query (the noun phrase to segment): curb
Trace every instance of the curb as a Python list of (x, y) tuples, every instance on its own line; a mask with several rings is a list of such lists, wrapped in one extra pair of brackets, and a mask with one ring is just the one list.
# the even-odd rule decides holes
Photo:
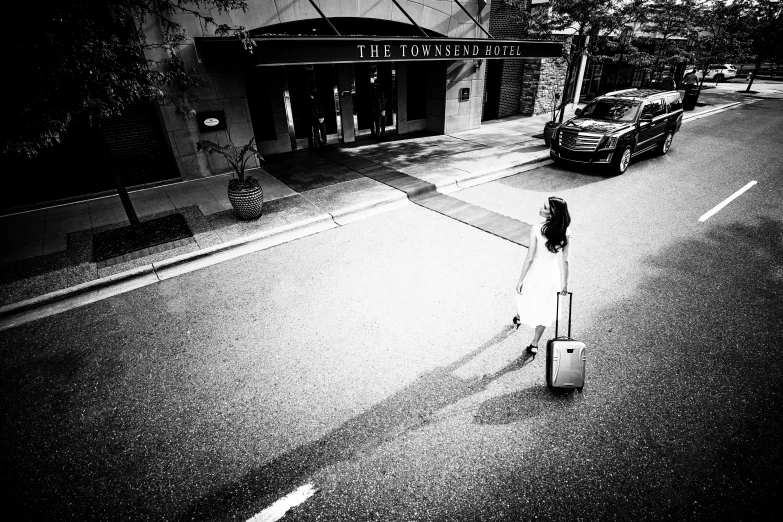
[(139, 267), (36, 297), (0, 307), (0, 331), (51, 315), (62, 312), (183, 274), (253, 252), (264, 249), (339, 226), (327, 215), (318, 218), (241, 238), (210, 247)]
[(524, 161), (504, 164), (498, 168), (486, 171), (473, 175), (464, 177), (456, 181), (457, 186), (461, 189), (467, 188), (494, 181), (536, 168), (551, 163), (549, 149), (547, 149)]
[(163, 260), (60, 290), (0, 307), (0, 331), (38, 319), (52, 315), (181, 275), (251, 253), (262, 250), (337, 227), (375, 215), (410, 205), (410, 201), (402, 193), (397, 197), (362, 203), (343, 209), (333, 215), (328, 214), (275, 229), (245, 236), (223, 243)]
[(713, 114), (719, 112), (733, 108), (739, 105), (747, 103), (748, 102), (734, 102), (722, 105), (697, 113), (690, 114), (686, 116), (683, 116), (683, 122), (688, 121)]

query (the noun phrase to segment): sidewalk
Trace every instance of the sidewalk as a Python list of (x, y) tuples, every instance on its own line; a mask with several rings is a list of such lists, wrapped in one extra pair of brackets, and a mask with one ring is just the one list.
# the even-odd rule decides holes
[[(183, 215), (194, 237), (95, 263), (92, 250), (92, 234), (128, 225), (117, 195), (0, 217), (0, 242), (3, 246), (0, 258), (0, 330), (18, 323), (20, 314), (47, 315), (41, 308), (67, 309), (79, 304), (61, 302), (87, 293), (89, 302), (271, 246), (342, 225), (370, 215), (405, 206), (414, 198), (433, 193), (445, 194), (512, 175), (549, 161), (548, 151), (539, 135), (550, 114), (532, 117), (517, 116), (485, 123), (478, 129), (445, 135), (421, 134), (389, 137), (383, 142), (363, 141), (320, 149), (309, 149), (268, 157), (262, 168), (248, 172), (260, 180), (265, 196), (263, 216), (247, 223), (235, 218), (226, 193), (228, 174), (131, 192), (130, 197), (142, 221), (178, 212)], [(685, 116), (689, 118), (714, 110), (717, 105), (706, 105)]]

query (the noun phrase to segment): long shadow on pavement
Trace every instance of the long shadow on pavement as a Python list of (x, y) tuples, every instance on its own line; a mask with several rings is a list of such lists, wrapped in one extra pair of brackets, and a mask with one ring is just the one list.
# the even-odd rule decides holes
[(485, 389), (489, 383), (507, 373), (524, 367), (530, 360), (524, 355), (493, 374), (466, 380), (453, 376), (453, 372), (486, 350), (502, 342), (515, 332), (515, 327), (507, 326), (486, 342), (450, 365), (438, 368), (423, 375), (410, 385), (319, 439), (278, 457), (261, 467), (250, 472), (237, 482), (223, 486), (205, 495), (176, 518), (183, 521), (224, 519), (245, 520), (301, 484), (304, 479), (322, 469), (352, 458), (359, 453), (375, 448), (428, 423), (432, 413)]

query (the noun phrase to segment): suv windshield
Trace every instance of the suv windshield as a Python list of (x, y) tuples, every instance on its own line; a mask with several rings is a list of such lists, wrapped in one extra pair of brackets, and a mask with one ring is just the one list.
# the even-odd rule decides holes
[(585, 107), (580, 116), (593, 119), (623, 122), (631, 122), (635, 120), (640, 105), (640, 101), (617, 99), (601, 99), (592, 102)]

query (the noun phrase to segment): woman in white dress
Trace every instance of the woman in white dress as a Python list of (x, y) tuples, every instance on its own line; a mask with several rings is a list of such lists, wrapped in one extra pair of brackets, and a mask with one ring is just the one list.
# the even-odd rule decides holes
[(546, 220), (540, 225), (531, 226), (528, 249), (517, 287), (516, 303), (518, 314), (512, 319), (517, 328), (523, 323), (536, 329), (531, 343), (526, 348), (529, 353), (536, 354), (538, 349), (538, 343), (546, 327), (551, 326), (556, 318), (556, 302), (558, 292), (567, 295), (568, 273), (568, 256), (570, 240), (569, 226), (571, 221), (566, 202), (562, 198), (550, 197), (539, 210), (539, 215)]

